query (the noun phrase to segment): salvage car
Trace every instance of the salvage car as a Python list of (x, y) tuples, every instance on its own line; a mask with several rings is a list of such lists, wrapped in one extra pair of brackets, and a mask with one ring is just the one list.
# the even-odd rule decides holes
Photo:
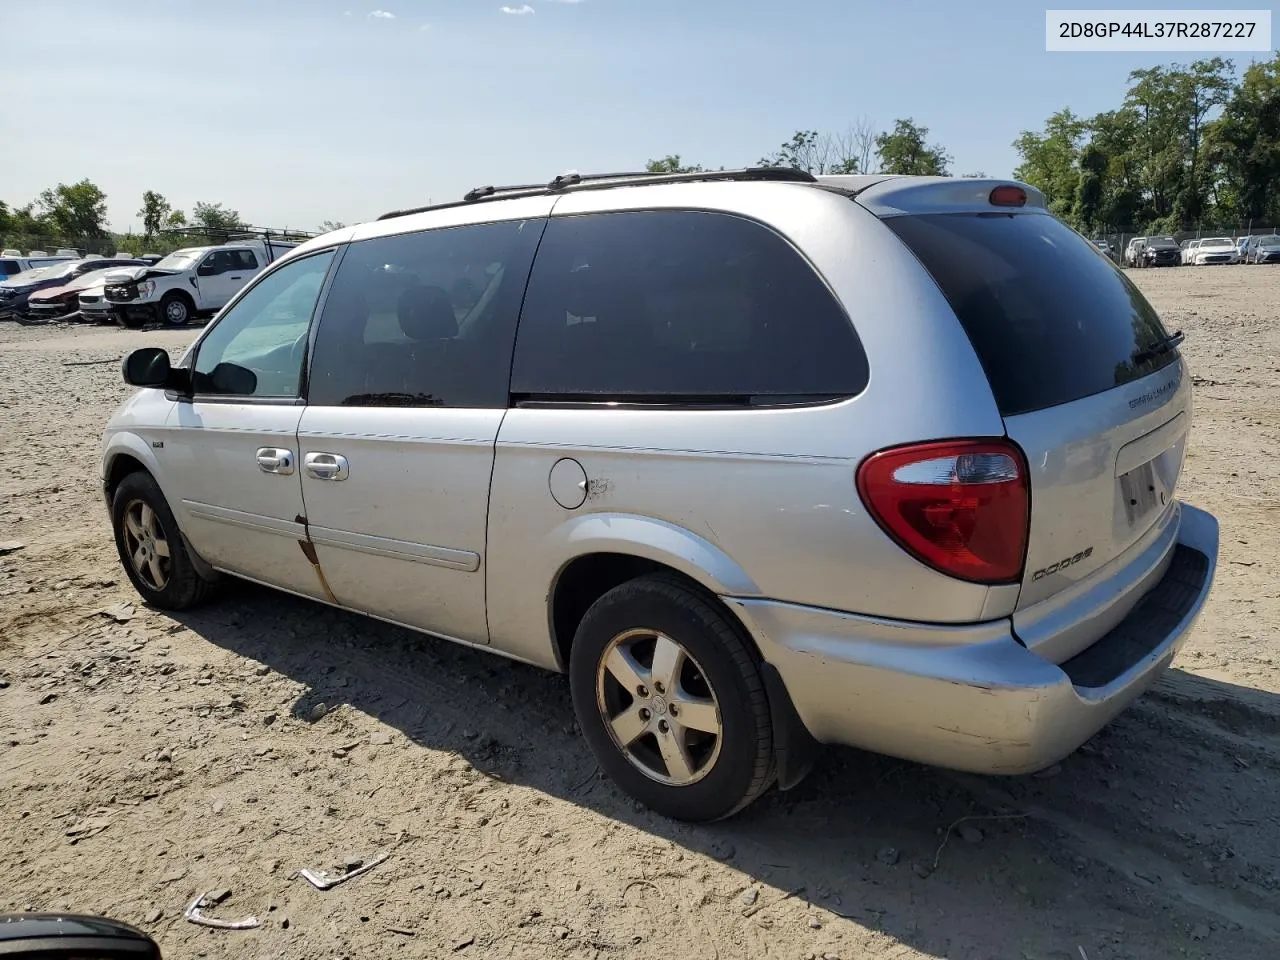
[(144, 265), (141, 261), (116, 262), (113, 266), (101, 269), (92, 270), (79, 276), (65, 279), (62, 283), (52, 285), (31, 293), (28, 299), (25, 318), (30, 322), (42, 323), (71, 316), (79, 313), (79, 296), (88, 288), (96, 286), (100, 290), (106, 277), (121, 266)]
[(58, 261), (37, 271), (28, 271), (13, 277), (0, 284), (0, 317), (9, 316), (20, 318), (25, 317), (29, 298), (33, 293), (46, 288), (60, 285), (91, 271), (113, 266), (125, 266), (134, 265), (136, 261), (123, 261), (97, 256), (86, 259)]
[(825, 176), (780, 168), (663, 175), (561, 176), (541, 187), (478, 188), (460, 202), (391, 213), (301, 244), (249, 283), (179, 358), (149, 346), (126, 356), (122, 375), (138, 391), (113, 414), (102, 437), (101, 482), (121, 565), (146, 603), (176, 611), (210, 600), (227, 574), (570, 675), (566, 695), (598, 764), (630, 796), (667, 816), (700, 822), (733, 815), (775, 784), (787, 790), (806, 774), (818, 743), (846, 744), (915, 761), (992, 775), (1038, 772), (1072, 752), (1162, 676), (1202, 612), (1217, 570), (1218, 521), (1176, 496), (1192, 419), (1192, 379), (1173, 331), (1123, 272), (1046, 209), (1043, 194), (1021, 182), (937, 177)]

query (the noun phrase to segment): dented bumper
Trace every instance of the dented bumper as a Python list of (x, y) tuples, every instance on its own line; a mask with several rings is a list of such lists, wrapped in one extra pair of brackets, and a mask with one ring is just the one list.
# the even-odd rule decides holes
[(764, 658), (777, 669), (804, 725), (817, 741), (853, 746), (928, 764), (986, 774), (1022, 774), (1042, 769), (1070, 754), (1155, 682), (1187, 639), (1211, 591), (1218, 554), (1218, 523), (1211, 515), (1183, 503), (1176, 543), (1164, 575), (1115, 628), (1065, 663), (1056, 664), (1028, 650), (1015, 638), (1010, 619), (967, 625), (936, 625), (878, 619), (764, 600), (726, 598), (754, 636)]

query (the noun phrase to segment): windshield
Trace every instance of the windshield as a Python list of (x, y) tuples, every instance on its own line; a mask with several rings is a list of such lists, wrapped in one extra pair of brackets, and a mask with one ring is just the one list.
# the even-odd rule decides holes
[(42, 267), (25, 271), (14, 275), (8, 278), (4, 281), (5, 285), (20, 285), (34, 282), (49, 275), (54, 268), (48, 267)]
[(188, 250), (179, 250), (168, 255), (154, 265), (155, 269), (164, 270), (183, 271), (192, 265), (199, 255), (197, 252)]
[(1234, 246), (1234, 241), (1229, 238), (1209, 238), (1201, 241), (1201, 245), (1223, 245)]
[(1280, 236), (1269, 236), (1261, 238), (1257, 241), (1257, 245), (1261, 247), (1273, 248), (1280, 247)]
[(1177, 243), (1171, 239), (1160, 238), (1152, 240), (1148, 244), (1149, 248), (1160, 249), (1178, 249)]

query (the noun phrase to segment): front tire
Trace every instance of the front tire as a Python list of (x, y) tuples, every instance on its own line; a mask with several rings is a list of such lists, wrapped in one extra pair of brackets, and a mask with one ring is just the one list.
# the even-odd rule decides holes
[(191, 304), (182, 295), (171, 293), (164, 296), (160, 302), (159, 311), (161, 319), (166, 326), (185, 326), (190, 320), (194, 312)]
[(651, 575), (622, 584), (598, 599), (587, 611), (575, 635), (569, 665), (571, 693), (578, 722), (601, 767), (629, 795), (660, 814), (679, 820), (704, 823), (731, 816), (759, 797), (775, 780), (774, 747), (769, 705), (756, 659), (737, 625), (702, 596), (671, 576)]
[(212, 595), (215, 583), (201, 577), (192, 562), (175, 519), (157, 483), (150, 474), (139, 471), (129, 475), (120, 482), (112, 499), (111, 514), (118, 554), (128, 577), (145, 602), (158, 608), (175, 611), (188, 609), (205, 601)]

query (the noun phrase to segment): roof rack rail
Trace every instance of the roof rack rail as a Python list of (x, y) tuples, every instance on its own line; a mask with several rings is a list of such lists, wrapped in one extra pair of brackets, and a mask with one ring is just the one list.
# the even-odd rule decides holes
[(383, 220), (495, 199), (510, 199), (551, 194), (574, 189), (601, 189), (636, 183), (659, 184), (691, 182), (742, 180), (817, 183), (817, 177), (806, 171), (789, 167), (753, 167), (730, 170), (704, 171), (686, 173), (632, 172), (581, 174), (574, 172), (557, 175), (549, 183), (502, 186), (487, 185), (474, 188), (466, 193), (462, 200), (388, 212), (376, 218)]

